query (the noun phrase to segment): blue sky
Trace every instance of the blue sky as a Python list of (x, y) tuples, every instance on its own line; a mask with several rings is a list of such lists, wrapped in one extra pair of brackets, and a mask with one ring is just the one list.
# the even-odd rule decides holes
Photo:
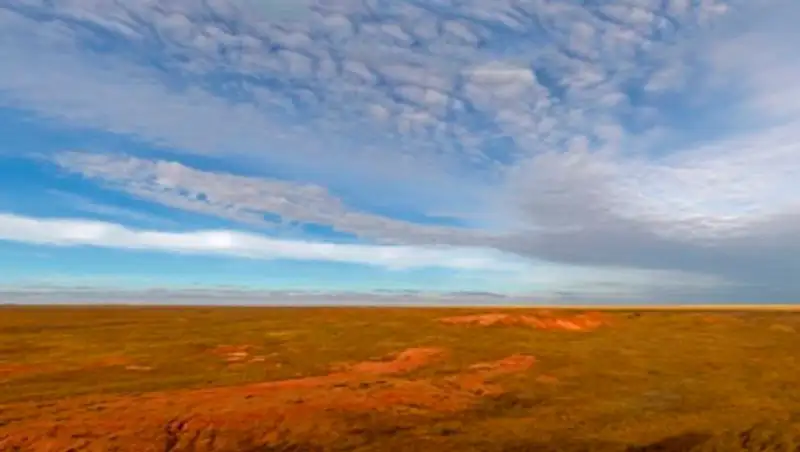
[(130, 299), (130, 292), (216, 294), (222, 289), (265, 295), (308, 290), (340, 300), (341, 293), (490, 294), (524, 300), (586, 302), (784, 302), (800, 300), (800, 183), (800, 61), (796, 56), (800, 4), (787, 0), (646, 0), (559, 2), (543, 0), (350, 0), (336, 1), (234, 0), (121, 2), (112, 0), (0, 0), (0, 291), (10, 301), (57, 289), (79, 298)]

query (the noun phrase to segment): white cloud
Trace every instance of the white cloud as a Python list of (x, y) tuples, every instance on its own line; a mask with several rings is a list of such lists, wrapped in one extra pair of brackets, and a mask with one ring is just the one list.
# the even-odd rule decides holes
[(505, 257), (499, 252), (488, 250), (446, 247), (380, 246), (326, 243), (320, 242), (281, 240), (254, 234), (224, 230), (214, 230), (187, 232), (168, 232), (131, 229), (118, 224), (77, 219), (50, 219), (34, 218), (10, 214), (0, 214), (0, 239), (22, 243), (55, 246), (88, 246), (123, 249), (224, 256), (272, 260), (283, 259), (340, 262), (384, 267), (392, 269), (439, 267), (457, 270), (520, 271), (525, 270), (525, 264), (512, 257)]
[(387, 243), (414, 244), (486, 244), (489, 233), (466, 229), (416, 224), (359, 211), (348, 207), (338, 198), (321, 186), (230, 174), (201, 171), (173, 161), (155, 161), (117, 155), (76, 152), (65, 152), (56, 156), (55, 163), (63, 169), (142, 199), (176, 208), (212, 215), (250, 224), (264, 226), (273, 224), (265, 219), (265, 214), (279, 215), (283, 221), (330, 226), (337, 231), (356, 235), (361, 238)]
[[(792, 194), (800, 173), (800, 123), (792, 123), (753, 134), (689, 148), (655, 160), (611, 154), (592, 153), (583, 148), (564, 153), (550, 153), (538, 155), (520, 168), (517, 183), (527, 184), (525, 188), (518, 188), (529, 207), (547, 205), (563, 213), (572, 207), (583, 210), (586, 216), (572, 218), (573, 226), (586, 225), (590, 222), (590, 213), (600, 208), (624, 219), (651, 222), (663, 229), (659, 233), (692, 234), (706, 239), (744, 232), (750, 226), (767, 218), (800, 208), (800, 204)], [(559, 220), (567, 220), (563, 215), (554, 216), (552, 210), (542, 210), (542, 222), (563, 226)]]
[[(383, 183), (382, 195), (390, 199), (419, 195), (419, 191), (433, 186), (440, 195), (426, 197), (434, 207), (453, 202), (453, 197), (443, 198), (454, 191), (471, 197), (474, 203), (481, 190), (446, 169), (434, 155), (424, 154), (409, 156), (383, 145), (378, 153), (376, 143), (367, 136), (359, 138), (367, 128), (349, 125), (346, 116), (341, 123), (305, 122), (297, 119), (299, 102), (316, 95), (318, 86), (310, 85), (315, 90), (281, 91), (263, 82), (238, 85), (246, 99), (237, 101), (215, 92), (212, 88), (194, 83), (179, 91), (170, 87), (171, 76), (146, 65), (138, 64), (136, 58), (124, 53), (101, 56), (80, 49), (79, 38), (90, 32), (58, 22), (42, 23), (0, 6), (0, 57), (4, 62), (4, 70), (0, 74), (0, 105), (30, 110), (60, 124), (82, 129), (87, 128), (131, 136), (149, 144), (179, 152), (255, 162), (261, 167), (280, 168), (283, 172), (308, 177), (324, 174), (327, 183), (351, 188), (360, 184)], [(333, 91), (328, 97), (337, 101), (339, 95), (344, 100), (356, 86), (341, 88), (342, 77), (337, 75), (337, 83), (331, 83)], [(237, 65), (237, 76), (271, 77), (275, 76), (263, 67), (255, 72)], [(260, 46), (242, 58), (264, 64), (270, 61), (259, 57), (264, 51), (262, 39)], [(207, 58), (192, 54), (187, 56), (194, 64)], [(404, 182), (413, 176), (419, 183), (412, 187)], [(184, 51), (179, 47), (165, 52)]]
[[(280, 26), (263, 21), (256, 3), (219, 0), (202, 4), (191, 2), (121, 4), (109, 2), (57, 4), (35, 3), (28, 8), (9, 8), (3, 12), (5, 60), (28, 73), (46, 74), (39, 65), (60, 66), (59, 79), (38, 76), (13, 89), (19, 105), (31, 106), (40, 112), (137, 135), (142, 138), (192, 150), (258, 153), (255, 144), (283, 139), (283, 145), (303, 148), (299, 155), (306, 159), (310, 148), (327, 149), (325, 139), (313, 144), (306, 132), (356, 136), (380, 142), (381, 155), (369, 159), (387, 161), (398, 152), (425, 161), (409, 169), (410, 175), (439, 161), (451, 171), (496, 161), (493, 144), (499, 132), (515, 140), (519, 151), (502, 160), (506, 165), (545, 146), (557, 146), (577, 131), (592, 137), (598, 119), (621, 119), (607, 105), (625, 104), (627, 84), (636, 83), (642, 70), (657, 72), (673, 63), (662, 56), (671, 43), (656, 40), (664, 16), (690, 30), (700, 16), (675, 17), (657, 5), (613, 6), (613, 11), (593, 6), (539, 2), (443, 2), (428, 7), (401, 2), (373, 7), (357, 2), (318, 4), (306, 20)], [(218, 99), (213, 93), (196, 89), (188, 94), (131, 92), (128, 88), (160, 90), (163, 74), (147, 74), (107, 59), (103, 76), (116, 78), (117, 90), (87, 71), (86, 61), (99, 55), (79, 50), (88, 42), (106, 39), (96, 33), (97, 26), (115, 35), (110, 43), (124, 50), (115, 54), (127, 62), (153, 58), (173, 76), (204, 84), (222, 72), (248, 102), (238, 104)], [(135, 118), (90, 101), (99, 89), (110, 99), (124, 100), (110, 105), (137, 103)], [(45, 91), (46, 101), (33, 94), (47, 86), (72, 87), (66, 93)], [(389, 121), (371, 123), (376, 104), (389, 114)], [(543, 86), (530, 68), (537, 70), (562, 86)], [(506, 65), (509, 69), (492, 71), (494, 82), (486, 83), (487, 66)], [(287, 127), (286, 113), (305, 118)], [(706, 3), (692, 6), (707, 12), (720, 8)], [(37, 13), (54, 18), (48, 25), (35, 20)], [(122, 26), (139, 36), (135, 39), (115, 31)], [(188, 137), (185, 124), (204, 124)], [(396, 134), (397, 142), (387, 147), (386, 133)], [(141, 98), (168, 115), (148, 110)], [(426, 33), (417, 32), (426, 20), (431, 22)], [(473, 83), (463, 83), (463, 75), (473, 73)], [(303, 112), (312, 107), (313, 122)], [(216, 130), (214, 137), (198, 130)], [(324, 152), (316, 151), (314, 158), (325, 158)], [(535, 41), (529, 45), (530, 33), (535, 32)], [(50, 58), (57, 47), (59, 60)], [(587, 58), (574, 58), (575, 51)], [(151, 30), (166, 30), (156, 36)]]

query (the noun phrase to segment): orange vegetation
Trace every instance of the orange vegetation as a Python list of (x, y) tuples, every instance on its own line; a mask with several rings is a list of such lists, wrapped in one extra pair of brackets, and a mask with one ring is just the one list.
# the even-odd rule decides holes
[(25, 374), (37, 371), (39, 367), (33, 365), (17, 364), (0, 364), (0, 381), (5, 377), (9, 377), (21, 374)]
[(439, 348), (414, 348), (398, 353), (390, 359), (352, 364), (328, 375), (238, 386), (154, 393), (138, 396), (132, 395), (67, 399), (44, 407), (29, 403), (0, 408), (21, 413), (28, 413), (0, 428), (0, 450), (50, 451), (63, 450), (105, 451), (109, 450), (142, 452), (191, 450), (197, 452), (249, 450), (288, 438), (322, 442), (334, 439), (346, 429), (344, 413), (385, 413), (419, 415), (461, 411), (471, 408), (482, 396), (500, 394), (504, 392), (494, 379), (502, 375), (525, 371), (535, 363), (535, 358), (525, 355), (515, 355), (493, 362), (475, 364), (462, 373), (435, 378), (416, 379), (402, 378), (401, 374), (413, 371), (443, 358), (445, 353)]

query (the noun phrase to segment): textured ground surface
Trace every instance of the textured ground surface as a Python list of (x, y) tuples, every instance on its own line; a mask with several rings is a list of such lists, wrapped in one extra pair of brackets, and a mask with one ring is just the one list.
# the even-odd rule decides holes
[(754, 311), (618, 311), (596, 312), (525, 310), (209, 308), (26, 308), (0, 307), (0, 451), (281, 451), (296, 450), (409, 451), (413, 450), (554, 451), (726, 451), (751, 450), (800, 451), (800, 313)]

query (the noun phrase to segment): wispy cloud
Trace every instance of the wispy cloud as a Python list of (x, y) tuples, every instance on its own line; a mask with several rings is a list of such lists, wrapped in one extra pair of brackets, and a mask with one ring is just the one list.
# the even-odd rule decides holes
[(429, 226), (407, 222), (355, 210), (346, 206), (344, 202), (319, 185), (198, 170), (174, 161), (158, 161), (141, 159), (128, 156), (79, 152), (66, 152), (57, 155), (54, 161), (60, 168), (145, 200), (176, 208), (212, 215), (258, 226), (274, 226), (274, 215), (284, 224), (296, 222), (329, 226), (340, 232), (353, 234), (361, 238), (386, 243), (415, 244), (487, 244), (488, 233), (469, 229), (438, 226)]
[(504, 258), (500, 253), (489, 250), (478, 250), (443, 247), (377, 246), (279, 240), (254, 234), (220, 230), (188, 232), (163, 232), (151, 230), (136, 230), (112, 223), (67, 219), (40, 219), (0, 213), (0, 239), (31, 244), (63, 246), (91, 246), (123, 249), (230, 256), (258, 259), (316, 260), (380, 266), (397, 269), (425, 267), (439, 267), (468, 270), (522, 271), (525, 267), (524, 263)]

